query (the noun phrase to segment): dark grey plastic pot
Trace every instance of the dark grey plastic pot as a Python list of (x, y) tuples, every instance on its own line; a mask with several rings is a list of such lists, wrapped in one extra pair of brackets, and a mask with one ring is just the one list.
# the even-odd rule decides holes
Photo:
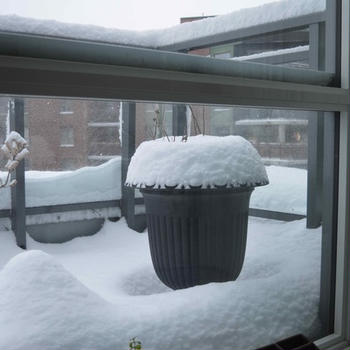
[(190, 189), (141, 189), (145, 202), (150, 248), (153, 264), (156, 272), (161, 281), (172, 289), (180, 289), (212, 282), (234, 281), (240, 274), (243, 264), (246, 246), (248, 213), (250, 196), (253, 190), (252, 186), (244, 188)]

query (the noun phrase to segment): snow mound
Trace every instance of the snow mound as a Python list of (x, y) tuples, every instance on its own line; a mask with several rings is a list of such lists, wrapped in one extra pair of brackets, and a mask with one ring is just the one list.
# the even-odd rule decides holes
[[(104, 313), (108, 312), (107, 303), (102, 299), (84, 286), (49, 255), (40, 251), (31, 251), (19, 254), (10, 260), (0, 273), (0, 321), (1, 329), (6, 331), (0, 333), (0, 347), (13, 349), (38, 347), (51, 348), (60, 348), (64, 346), (68, 348), (79, 348), (82, 344), (89, 345), (90, 329), (89, 320), (104, 322)], [(98, 327), (92, 334), (98, 333)]]
[[(242, 273), (236, 281), (223, 283), (214, 283), (176, 291), (162, 289), (151, 268), (151, 259), (147, 246), (147, 236), (131, 231), (124, 220), (115, 223), (107, 222), (101, 232), (94, 236), (79, 238), (63, 244), (43, 244), (29, 240), (29, 244), (34, 248), (46, 250), (89, 287), (92, 291), (85, 287), (50, 256), (37, 250), (17, 255), (0, 272), (0, 349), (75, 349), (79, 350), (128, 349), (128, 339), (137, 336), (142, 342), (142, 349), (253, 349), (301, 332), (310, 337), (318, 337), (320, 326), (318, 316), (320, 280), (321, 229), (309, 230), (305, 228), (305, 219), (289, 223), (250, 218), (246, 257)], [(0, 243), (4, 240), (0, 233)]]
[(218, 186), (228, 186), (235, 187), (264, 185), (268, 183), (267, 173), (259, 155), (252, 145), (246, 140), (239, 136), (227, 136), (223, 137), (198, 135), (189, 138), (186, 142), (181, 141), (181, 137), (176, 137), (175, 142), (171, 136), (170, 141), (166, 138), (143, 142), (137, 149), (129, 165), (126, 183), (129, 186), (143, 187), (150, 186), (161, 188), (169, 187), (184, 188), (198, 187), (207, 188), (214, 188)]
[(277, 166), (268, 166), (266, 168), (270, 183), (268, 186), (256, 188), (251, 197), (250, 206), (252, 208), (265, 209), (298, 214), (306, 215), (307, 189), (307, 170), (303, 169), (292, 168)]
[(85, 167), (72, 171), (58, 171), (54, 172), (46, 171), (26, 171), (26, 205), (31, 207), (33, 206), (78, 203), (83, 202), (111, 200), (121, 198), (120, 183), (121, 179), (120, 171), (121, 157), (117, 156), (103, 164), (93, 167)]

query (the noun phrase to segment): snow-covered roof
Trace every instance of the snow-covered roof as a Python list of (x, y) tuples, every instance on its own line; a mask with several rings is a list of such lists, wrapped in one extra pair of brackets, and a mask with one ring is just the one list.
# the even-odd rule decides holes
[(186, 142), (181, 141), (181, 136), (174, 139), (172, 137), (143, 142), (137, 149), (129, 165), (126, 184), (130, 186), (142, 187), (151, 186), (158, 188), (175, 187), (180, 189), (193, 187), (212, 188), (219, 186), (237, 187), (246, 186), (256, 186), (263, 185), (268, 183), (267, 173), (259, 155), (251, 143), (239, 136), (227, 136), (223, 137), (198, 135), (189, 138)]
[(282, 0), (260, 6), (253, 8), (244, 9), (212, 18), (208, 18), (198, 21), (186, 23), (161, 30), (137, 31), (124, 30), (107, 28), (98, 26), (64, 23), (52, 20), (41, 20), (30, 18), (26, 18), (15, 15), (4, 15), (0, 16), (0, 31), (35, 34), (48, 36), (105, 42), (123, 45), (136, 46), (152, 48), (156, 48), (190, 40), (192, 40), (259, 25), (307, 15), (313, 13), (324, 12), (326, 0)]

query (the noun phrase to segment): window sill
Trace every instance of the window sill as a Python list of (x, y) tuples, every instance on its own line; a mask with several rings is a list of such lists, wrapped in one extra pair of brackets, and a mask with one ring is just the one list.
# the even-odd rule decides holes
[(330, 335), (315, 341), (315, 345), (319, 347), (320, 349), (321, 350), (342, 350), (349, 349), (349, 345), (340, 335), (336, 334), (332, 334)]

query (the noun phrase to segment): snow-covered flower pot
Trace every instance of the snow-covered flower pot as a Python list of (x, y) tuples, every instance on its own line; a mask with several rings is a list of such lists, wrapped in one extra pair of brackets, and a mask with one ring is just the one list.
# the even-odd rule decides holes
[(200, 135), (191, 137), (184, 143), (179, 137), (173, 142), (163, 139), (144, 142), (139, 146), (131, 160), (125, 185), (138, 187), (143, 194), (145, 202), (151, 255), (155, 271), (162, 282), (173, 289), (179, 289), (212, 282), (222, 282), (236, 279), (242, 268), (245, 254), (249, 200), (254, 187), (268, 184), (267, 174), (258, 154), (249, 142), (238, 136), (217, 137)]

